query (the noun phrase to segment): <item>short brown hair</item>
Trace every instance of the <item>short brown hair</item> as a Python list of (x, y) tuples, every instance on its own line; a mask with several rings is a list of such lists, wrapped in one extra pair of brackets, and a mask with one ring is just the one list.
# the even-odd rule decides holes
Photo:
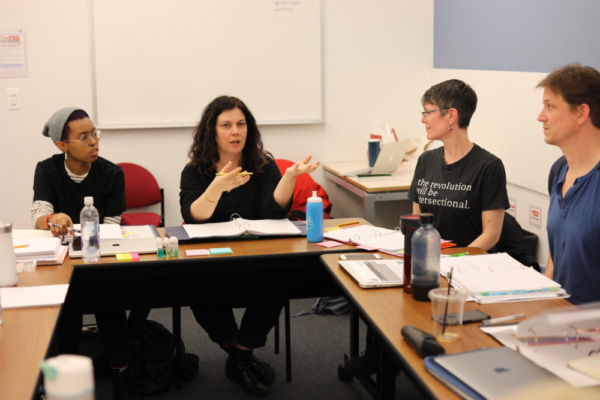
[(600, 72), (593, 68), (588, 66), (583, 66), (578, 63), (572, 63), (554, 71), (544, 78), (536, 87), (546, 87), (556, 94), (560, 94), (573, 109), (582, 104), (587, 104), (590, 109), (590, 116), (593, 126), (600, 129)]

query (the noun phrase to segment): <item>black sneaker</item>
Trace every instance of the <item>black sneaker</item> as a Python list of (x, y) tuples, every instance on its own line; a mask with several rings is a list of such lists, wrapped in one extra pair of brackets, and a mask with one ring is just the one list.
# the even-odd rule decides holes
[(267, 396), (269, 391), (267, 387), (255, 374), (250, 364), (249, 359), (237, 359), (229, 357), (226, 362), (226, 376), (230, 379), (239, 382), (243, 389), (248, 393), (255, 396)]
[(378, 360), (372, 357), (364, 355), (348, 358), (344, 363), (344, 368), (350, 373), (354, 376), (368, 376), (372, 375), (376, 373), (378, 369)]
[(275, 378), (275, 373), (272, 367), (267, 363), (260, 360), (252, 353), (248, 361), (251, 368), (255, 375), (266, 385), (270, 385), (274, 382)]
[(117, 370), (112, 370), (113, 392), (113, 398), (116, 400), (145, 400), (133, 387), (130, 380), (129, 373), (127, 369), (121, 371)]

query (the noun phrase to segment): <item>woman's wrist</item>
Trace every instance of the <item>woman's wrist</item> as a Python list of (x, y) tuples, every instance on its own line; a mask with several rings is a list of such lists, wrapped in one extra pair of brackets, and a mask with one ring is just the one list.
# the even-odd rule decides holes
[(46, 227), (50, 228), (50, 227), (49, 223), (51, 222), (50, 219), (54, 214), (55, 216), (55, 213), (51, 213), (47, 215), (45, 220), (46, 226)]

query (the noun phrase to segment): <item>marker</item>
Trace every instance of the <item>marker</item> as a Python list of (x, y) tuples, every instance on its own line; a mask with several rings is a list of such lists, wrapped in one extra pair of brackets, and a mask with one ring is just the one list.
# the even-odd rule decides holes
[[(244, 176), (249, 175), (253, 175), (253, 173), (251, 172), (239, 172), (241, 173), (237, 173), (237, 175)], [(217, 173), (214, 175), (219, 176), (224, 176), (230, 174), (228, 173)]]
[(509, 316), (502, 317), (489, 319), (487, 320), (483, 320), (483, 324), (485, 324), (485, 325), (498, 323), (512, 320), (517, 319), (524, 318), (526, 314), (518, 314)]
[(469, 255), (469, 252), (465, 252), (461, 253), (451, 254), (450, 257), (457, 257), (462, 256)]

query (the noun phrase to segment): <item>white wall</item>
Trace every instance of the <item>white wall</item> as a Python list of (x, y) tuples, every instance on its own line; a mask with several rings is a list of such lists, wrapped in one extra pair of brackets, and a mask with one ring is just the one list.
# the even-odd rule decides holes
[[(430, 85), (433, 48), (433, 4), (431, 0), (421, 2), (380, 0), (365, 2), (358, 0), (323, 0), (323, 56), (325, 123), (321, 125), (267, 126), (261, 128), (266, 148), (277, 157), (297, 160), (310, 153), (319, 161), (351, 160), (364, 157), (366, 150), (366, 138), (374, 122), (378, 120), (390, 122), (401, 136), (411, 137), (422, 132), (418, 118), (420, 93)], [(28, 78), (0, 78), (0, 133), (4, 147), (0, 165), (5, 172), (1, 177), (0, 217), (13, 223), (16, 228), (29, 228), (33, 178), (35, 163), (57, 152), (50, 139), (41, 136), (42, 125), (57, 108), (74, 104), (91, 112), (94, 108), (91, 36), (91, 1), (64, 0), (59, 3), (26, 0), (17, 2), (4, 2), (0, 16), (0, 29), (24, 29), (27, 33)], [(114, 162), (134, 162), (145, 166), (156, 176), (166, 195), (166, 223), (171, 226), (181, 223), (178, 194), (180, 172), (186, 162), (186, 154), (191, 141), (192, 129), (160, 129), (139, 131), (105, 131), (100, 147), (100, 155)], [(313, 175), (335, 199), (334, 216), (359, 215), (346, 202), (346, 192), (327, 184), (320, 169)], [(21, 87), (22, 111), (6, 111), (5, 94), (6, 87)]]
[[(421, 94), (433, 84), (451, 77), (456, 77), (474, 85), (481, 101), (470, 131), (473, 140), (494, 152), (493, 143), (486, 142), (486, 137), (502, 141), (502, 129), (508, 127), (524, 127), (524, 134), (539, 135), (539, 146), (545, 146), (535, 120), (540, 102), (532, 103), (531, 97), (519, 95), (522, 86), (535, 87), (537, 76), (525, 79), (517, 73), (507, 73), (433, 69), (433, 1), (390, 0), (322, 0), (323, 16), (323, 62), (325, 123), (321, 125), (267, 126), (261, 128), (266, 148), (279, 158), (297, 160), (310, 153), (323, 162), (351, 160), (365, 157), (367, 137), (375, 121), (385, 121), (391, 124), (402, 139), (425, 134), (419, 116)], [(73, 104), (93, 113), (94, 107), (91, 32), (91, 1), (63, 0), (59, 3), (23, 0), (18, 2), (4, 2), (0, 16), (0, 30), (24, 29), (27, 34), (27, 57), (29, 72), (28, 78), (0, 78), (0, 133), (3, 145), (0, 166), (4, 172), (1, 177), (0, 218), (12, 222), (16, 228), (30, 228), (33, 175), (36, 162), (58, 152), (50, 140), (41, 135), (43, 124), (56, 109)], [(192, 129), (158, 129), (131, 131), (105, 131), (101, 144), (101, 155), (114, 162), (128, 161), (147, 166), (165, 189), (167, 226), (181, 223), (178, 198), (179, 178), (191, 140)], [(517, 218), (524, 228), (540, 236), (538, 259), (545, 264), (547, 249), (545, 222), (548, 199), (545, 194), (508, 184), (509, 195), (518, 201)], [(362, 215), (361, 204), (356, 197), (325, 181), (319, 169), (313, 176), (327, 189), (333, 203), (333, 216), (340, 217)], [(378, 210), (377, 225), (395, 225), (400, 214), (411, 211), (394, 202)], [(6, 87), (21, 87), (22, 110), (6, 111), (5, 91)], [(542, 229), (529, 225), (527, 213), (530, 203), (543, 208)], [(530, 152), (522, 166), (549, 169), (549, 165), (536, 165), (535, 146), (530, 145)], [(498, 93), (485, 81), (500, 79), (515, 90)], [(504, 107), (523, 111), (517, 114), (505, 112)]]

